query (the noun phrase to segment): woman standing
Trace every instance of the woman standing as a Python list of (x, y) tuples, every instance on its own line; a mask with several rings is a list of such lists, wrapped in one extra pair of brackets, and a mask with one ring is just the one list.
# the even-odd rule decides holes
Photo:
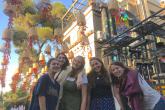
[(86, 110), (87, 91), (87, 79), (84, 69), (85, 62), (83, 57), (82, 56), (78, 56), (74, 58), (72, 64), (72, 70), (70, 75), (68, 76), (67, 77), (64, 82), (63, 88), (63, 92), (62, 99), (60, 101), (60, 105), (59, 110)]
[(113, 96), (111, 88), (110, 79), (109, 81), (108, 73), (104, 66), (102, 61), (99, 59), (95, 57), (90, 60), (90, 64), (92, 69), (90, 73), (88, 74), (89, 86), (88, 91), (89, 89), (89, 98), (88, 96), (89, 103), (88, 101), (89, 106), (89, 110), (115, 110), (115, 105)]
[[(110, 69), (112, 78), (115, 88), (118, 88), (117, 91), (115, 91), (116, 94), (115, 95), (119, 102), (120, 102), (120, 96), (122, 95), (128, 98), (128, 102), (132, 110), (163, 110), (165, 107), (165, 102), (161, 96), (160, 93), (150, 87), (146, 82), (136, 70), (129, 69), (128, 67), (124, 66), (124, 64), (120, 62), (115, 62), (111, 64)], [(142, 84), (141, 82), (142, 80)]]
[(57, 76), (56, 74), (54, 78), (58, 81), (56, 82), (59, 82), (61, 86), (62, 86), (66, 78), (70, 73), (71, 71), (71, 67), (69, 65), (69, 61), (67, 57), (64, 53), (59, 53), (57, 56), (57, 58), (61, 64), (61, 70), (59, 75)]
[(61, 65), (61, 70), (58, 75), (57, 73), (54, 77), (54, 78), (60, 85), (60, 90), (59, 97), (57, 105), (56, 110), (59, 110), (59, 106), (63, 93), (63, 87), (65, 79), (68, 77), (71, 72), (72, 69), (69, 65), (69, 61), (66, 55), (64, 54), (66, 53), (59, 53), (56, 58), (57, 58)]
[(47, 65), (48, 69), (48, 73), (47, 73), (40, 77), (33, 91), (33, 94), (31, 104), (29, 110), (55, 110), (57, 104), (59, 93), (60, 86), (58, 82), (54, 80), (54, 75), (58, 73), (59, 72), (61, 68), (60, 64), (58, 60), (54, 58), (52, 58), (48, 61)]

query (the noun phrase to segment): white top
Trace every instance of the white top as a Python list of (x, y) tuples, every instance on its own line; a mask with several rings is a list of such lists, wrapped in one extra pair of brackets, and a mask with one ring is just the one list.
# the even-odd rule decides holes
[(143, 92), (144, 98), (143, 106), (143, 110), (153, 110), (156, 104), (157, 104), (161, 97), (160, 93), (154, 89), (150, 87), (150, 86), (144, 79), (141, 75), (139, 72), (138, 77), (139, 84)]

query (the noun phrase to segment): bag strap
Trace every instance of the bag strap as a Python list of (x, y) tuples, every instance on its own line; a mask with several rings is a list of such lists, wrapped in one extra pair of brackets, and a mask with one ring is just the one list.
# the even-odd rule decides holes
[(55, 82), (57, 80), (59, 76), (62, 71), (62, 69), (58, 74), (55, 79)]

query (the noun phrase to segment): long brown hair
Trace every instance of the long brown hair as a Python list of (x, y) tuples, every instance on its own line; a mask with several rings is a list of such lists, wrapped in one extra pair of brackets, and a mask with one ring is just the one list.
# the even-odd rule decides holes
[(63, 55), (65, 58), (65, 62), (62, 66), (61, 69), (64, 70), (65, 70), (68, 65), (69, 67), (69, 61), (65, 53), (62, 52), (60, 53), (55, 57), (57, 58), (61, 55)]
[[(108, 78), (108, 73), (103, 63), (99, 58), (93, 57), (90, 59), (90, 64), (91, 62), (91, 61), (96, 60), (100, 62), (102, 64), (101, 69), (101, 75), (103, 76), (104, 80), (107, 84), (110, 84), (109, 77)], [(88, 74), (89, 87), (91, 88), (95, 86), (95, 76), (96, 74), (94, 70), (92, 69)]]
[[(127, 76), (127, 74), (130, 70), (131, 69), (126, 66), (121, 62), (113, 62), (110, 66), (109, 68), (111, 68), (112, 64), (113, 65), (119, 66), (124, 69), (124, 71), (123, 75), (119, 78), (115, 76), (111, 73), (112, 83), (115, 85), (117, 85), (120, 89), (121, 90), (122, 90), (126, 82)], [(111, 72), (111, 70), (109, 71)]]

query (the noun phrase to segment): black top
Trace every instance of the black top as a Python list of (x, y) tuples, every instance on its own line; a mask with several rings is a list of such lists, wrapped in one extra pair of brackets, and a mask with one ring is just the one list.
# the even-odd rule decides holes
[(112, 94), (111, 86), (109, 82), (108, 84), (104, 79), (104, 76), (100, 75), (96, 75), (95, 78), (95, 83), (94, 87), (91, 88), (91, 98), (96, 98), (109, 97), (113, 97)]

